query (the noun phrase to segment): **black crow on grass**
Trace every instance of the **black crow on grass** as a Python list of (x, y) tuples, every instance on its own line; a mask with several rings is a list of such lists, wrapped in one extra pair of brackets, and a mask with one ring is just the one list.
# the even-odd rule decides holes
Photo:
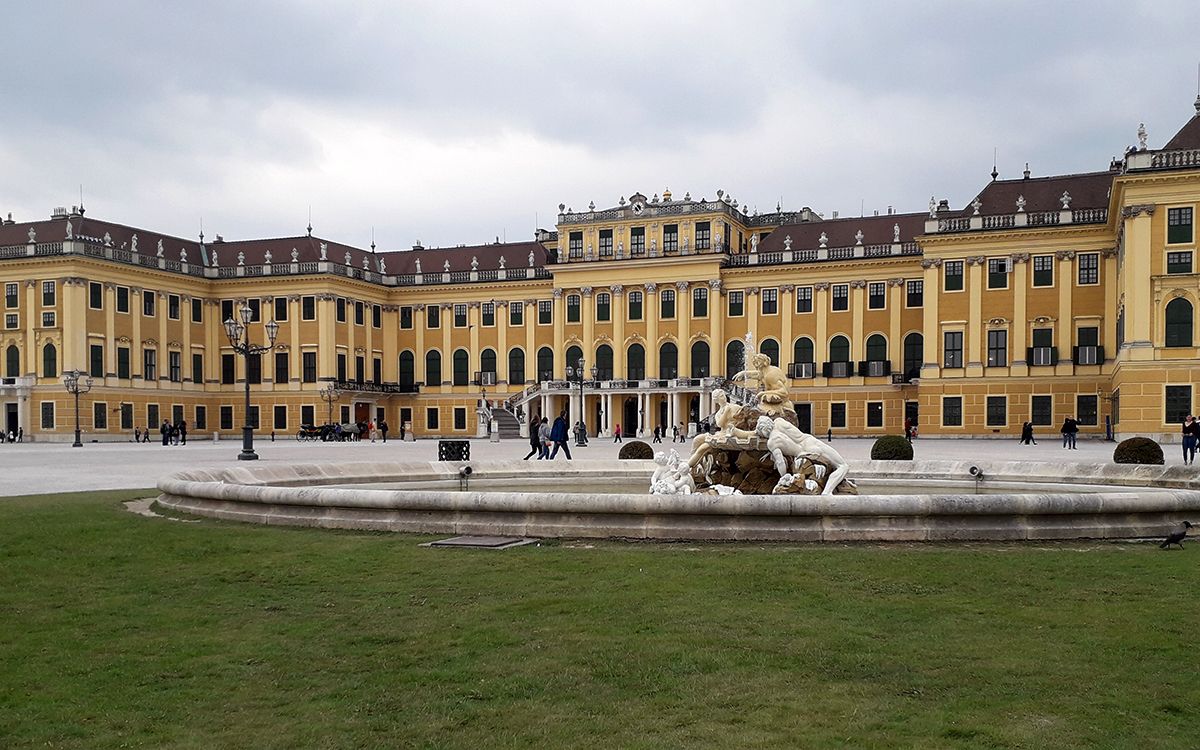
[(1188, 530), (1192, 525), (1189, 521), (1183, 521), (1183, 528), (1168, 535), (1164, 541), (1160, 545), (1160, 549), (1167, 549), (1172, 545), (1178, 545), (1182, 550), (1182, 542), (1185, 538)]

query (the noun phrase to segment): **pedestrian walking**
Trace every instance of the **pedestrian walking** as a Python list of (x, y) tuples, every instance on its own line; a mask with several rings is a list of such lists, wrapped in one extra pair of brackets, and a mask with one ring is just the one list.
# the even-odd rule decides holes
[(399, 439), (404, 442), (406, 435), (406, 427), (404, 422), (402, 420), (399, 433)]
[(1078, 431), (1078, 422), (1072, 417), (1066, 417), (1060, 431), (1063, 437), (1063, 445), (1064, 449), (1077, 449), (1076, 442), (1076, 438)]
[(663, 428), (660, 426), (655, 426), (653, 432), (653, 436), (652, 443), (662, 443), (661, 435), (662, 437)]
[(368, 422), (368, 433), (370, 440), (373, 444), (376, 440), (376, 423), (372, 420)]
[(539, 455), (538, 460), (548, 459), (550, 455), (551, 432), (549, 423), (547, 417), (542, 417), (540, 421), (538, 429), (539, 441)]
[(135, 426), (134, 437), (134, 442), (138, 444), (141, 440), (141, 432), (140, 428)]
[(564, 409), (556, 419), (552, 427), (550, 434), (551, 440), (554, 444), (554, 448), (548, 459), (553, 460), (561, 447), (565, 455), (566, 459), (571, 460), (572, 458), (568, 445), (568, 428), (566, 416), (566, 412)]
[(1021, 445), (1037, 444), (1033, 434), (1033, 422), (1024, 422), (1022, 428), (1020, 442)]
[(187, 424), (186, 420), (181, 420), (178, 424), (178, 428), (180, 440), (180, 445), (186, 445), (187, 431)]
[(387, 435), (389, 430), (389, 426), (385, 418), (384, 420), (381, 420), (378, 427), (382, 437), (382, 442), (385, 443), (387, 442)]
[(527, 460), (536, 454), (540, 454), (541, 450), (540, 427), (540, 419), (535, 416), (531, 419), (528, 429), (529, 441), (531, 450), (522, 460)]
[(161, 443), (164, 446), (169, 446), (169, 442), (171, 429), (170, 423), (165, 419), (160, 427)]
[(1182, 426), (1182, 445), (1184, 461), (1185, 465), (1191, 465), (1194, 461), (1198, 442), (1200, 442), (1200, 424), (1194, 415), (1187, 415)]
[(614, 443), (620, 443), (624, 441), (622, 441), (621, 428), (620, 424), (616, 424), (614, 430)]

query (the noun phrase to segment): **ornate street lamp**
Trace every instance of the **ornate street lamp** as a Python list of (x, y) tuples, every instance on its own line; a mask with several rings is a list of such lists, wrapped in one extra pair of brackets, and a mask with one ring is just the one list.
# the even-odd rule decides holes
[(224, 321), (224, 326), (233, 350), (245, 358), (245, 425), (243, 429), (243, 447), (237, 458), (241, 460), (257, 460), (258, 456), (253, 449), (253, 429), (249, 422), (250, 404), (250, 391), (249, 364), (251, 355), (259, 355), (273, 349), (278, 332), (279, 325), (273, 320), (265, 324), (268, 345), (255, 345), (250, 342), (249, 333), (249, 325), (252, 321), (252, 308), (245, 302), (240, 309), (240, 323), (231, 318)]
[(74, 370), (64, 373), (64, 383), (66, 390), (74, 396), (75, 418), (74, 441), (71, 447), (82, 447), (80, 422), (79, 399), (80, 394), (89, 392), (93, 386), (93, 380), (90, 376), (81, 381), (82, 371)]
[(332, 424), (332, 406), (341, 399), (342, 393), (336, 386), (334, 382), (327, 382), (325, 386), (318, 390), (318, 396), (327, 403), (327, 424)]
[[(586, 373), (585, 365), (585, 361), (582, 357), (577, 360), (576, 367), (567, 366), (566, 373), (568, 380), (577, 380), (579, 387), (579, 402), (580, 406), (579, 419), (580, 423), (586, 424), (586, 414), (584, 396), (584, 381)], [(592, 366), (590, 372), (594, 381), (597, 377), (599, 369), (595, 366)], [(577, 440), (577, 445), (583, 444)]]

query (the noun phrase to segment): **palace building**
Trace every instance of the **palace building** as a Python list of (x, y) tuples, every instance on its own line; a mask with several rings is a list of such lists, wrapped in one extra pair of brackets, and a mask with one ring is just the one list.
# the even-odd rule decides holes
[[(418, 437), (482, 435), (484, 398), (502, 427), (565, 409), (596, 435), (647, 433), (657, 425), (694, 424), (710, 414), (712, 390), (744, 365), (747, 342), (787, 372), (802, 429), (836, 436), (896, 435), (911, 418), (924, 436), (1017, 436), (1024, 421), (1051, 433), (1070, 415), (1086, 434), (1166, 438), (1196, 406), (1198, 276), (1195, 217), (1200, 198), (1200, 97), (1195, 115), (1159, 150), (1142, 141), (1100, 171), (990, 181), (963, 209), (934, 198), (927, 211), (854, 217), (824, 216), (809, 209), (753, 215), (721, 190), (713, 198), (637, 193), (609, 208), (559, 206), (556, 228), (525, 242), (378, 252), (311, 236), (205, 243), (97, 219), (80, 208), (56, 209), (50, 219), (0, 224), (0, 282), (4, 286), (0, 425), (35, 441), (73, 438), (75, 398), (64, 389), (63, 373), (80, 370), (94, 385), (79, 401), (84, 440), (128, 440), (134, 430), (186, 419), (193, 435), (237, 435), (247, 419), (260, 435), (292, 435), (302, 424), (387, 418), (395, 433), (404, 421)], [(267, 321), (279, 324), (275, 349), (249, 358), (234, 353), (222, 323), (250, 309), (252, 342), (263, 343)], [(248, 380), (254, 404), (246, 415), (241, 399)]]

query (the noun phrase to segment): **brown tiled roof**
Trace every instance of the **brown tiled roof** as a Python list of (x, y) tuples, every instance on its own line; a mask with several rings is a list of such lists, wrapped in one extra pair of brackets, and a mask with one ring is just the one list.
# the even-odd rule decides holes
[[(137, 234), (139, 254), (156, 255), (158, 241), (163, 241), (165, 259), (179, 260), (181, 248), (187, 248), (189, 264), (201, 262), (197, 240), (190, 240), (83, 216), (74, 215), (69, 218), (74, 238), (91, 238), (102, 243), (107, 233), (113, 247), (132, 250), (133, 235)], [(0, 226), (0, 246), (27, 244), (29, 228), (34, 228), (37, 243), (66, 241), (67, 218), (55, 218)]]
[[(1062, 209), (1061, 196), (1066, 191), (1071, 197), (1070, 207), (1074, 209), (1087, 208), (1100, 208), (1108, 206), (1112, 182), (1117, 173), (1107, 170), (1099, 172), (1008, 180), (996, 180), (987, 184), (976, 198), (981, 202), (980, 215), (996, 215), (1011, 214), (1017, 212), (1017, 198), (1024, 196), (1026, 212), (1038, 212)], [(969, 205), (957, 215), (968, 216), (973, 214), (973, 208)]]
[(500, 268), (499, 259), (504, 256), (506, 268), (522, 268), (529, 267), (528, 255), (532, 251), (534, 255), (534, 267), (544, 267), (549, 261), (549, 251), (541, 244), (535, 241), (503, 243), (447, 248), (432, 248), (417, 250), (390, 252), (385, 255), (388, 274), (402, 274), (415, 273), (416, 260), (420, 259), (423, 273), (440, 272), (444, 270), (444, 262), (449, 261), (451, 271), (471, 270), (472, 258), (478, 259), (478, 270), (494, 270)]
[(790, 235), (793, 249), (811, 249), (818, 248), (821, 233), (826, 233), (828, 247), (844, 247), (856, 245), (856, 232), (863, 231), (863, 245), (892, 244), (894, 236), (894, 226), (900, 225), (900, 242), (912, 242), (916, 236), (924, 233), (924, 222), (928, 213), (907, 213), (875, 216), (825, 219), (779, 226), (759, 242), (759, 252), (771, 252), (785, 250), (785, 239)]
[(1164, 146), (1162, 150), (1168, 150), (1200, 148), (1200, 113), (1190, 119)]

